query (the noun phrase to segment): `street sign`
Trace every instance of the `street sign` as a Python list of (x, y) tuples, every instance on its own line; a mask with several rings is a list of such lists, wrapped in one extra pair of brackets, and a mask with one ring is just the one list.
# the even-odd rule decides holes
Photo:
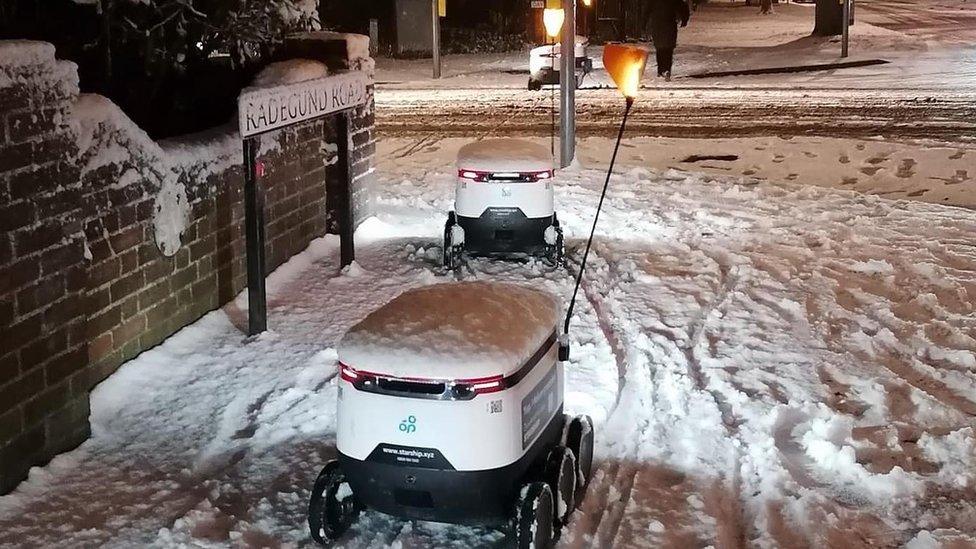
[(357, 71), (319, 78), (296, 83), (263, 88), (244, 89), (239, 98), (239, 122), (243, 145), (244, 169), (244, 203), (246, 258), (248, 293), (248, 335), (255, 335), (267, 330), (267, 306), (265, 276), (265, 189), (261, 180), (264, 174), (263, 164), (258, 162), (258, 142), (262, 134), (299, 123), (313, 120), (328, 115), (336, 115), (337, 167), (345, 184), (335, 197), (340, 236), (340, 261), (344, 267), (354, 260), (352, 224), (352, 204), (348, 193), (352, 182), (350, 140), (350, 109), (366, 104), (368, 80), (365, 74)]
[(367, 99), (367, 78), (362, 72), (352, 72), (333, 76), (328, 76), (298, 83), (265, 88), (255, 88), (244, 90), (239, 97), (239, 123), (241, 135), (245, 138), (365, 104)]

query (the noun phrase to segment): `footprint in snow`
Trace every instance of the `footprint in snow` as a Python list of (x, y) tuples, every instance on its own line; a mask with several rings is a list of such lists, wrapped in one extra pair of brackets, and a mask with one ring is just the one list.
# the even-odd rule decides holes
[(845, 154), (842, 154), (839, 159), (840, 164), (848, 164), (852, 161), (851, 160), (849, 156)]
[(878, 172), (884, 168), (878, 167), (862, 167), (859, 171), (864, 174), (870, 176), (874, 176)]
[(841, 185), (854, 185), (858, 183), (858, 178), (854, 177), (844, 177), (841, 182)]
[(903, 159), (895, 175), (900, 178), (911, 178), (916, 174), (915, 167), (917, 163), (913, 158), (907, 158)]
[(951, 160), (957, 160), (962, 159), (965, 155), (965, 151), (961, 150), (958, 150), (958, 151), (948, 157)]

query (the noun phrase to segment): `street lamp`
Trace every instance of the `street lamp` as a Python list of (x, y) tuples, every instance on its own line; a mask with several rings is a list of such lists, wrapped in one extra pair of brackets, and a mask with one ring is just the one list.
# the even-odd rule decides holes
[(543, 14), (543, 21), (547, 35), (551, 38), (555, 38), (559, 36), (565, 17), (564, 9), (558, 8), (545, 8)]
[(564, 333), (559, 345), (560, 360), (568, 360), (568, 332), (577, 295), (583, 276), (599, 216), (605, 197), (628, 117), (638, 91), (648, 56), (648, 50), (637, 46), (622, 44), (607, 44), (604, 48), (603, 60), (605, 68), (616, 84), (618, 89), (625, 99), (626, 104), (623, 118), (618, 134), (602, 191), (578, 274), (573, 294), (568, 307), (564, 325)]
[[(563, 9), (559, 8), (546, 8), (543, 13), (543, 21), (547, 34), (552, 40), (552, 44), (550, 52), (551, 71), (555, 73), (555, 40), (560, 34), (565, 18), (565, 13)], [(554, 157), (555, 126), (554, 87), (551, 87), (551, 153)]]

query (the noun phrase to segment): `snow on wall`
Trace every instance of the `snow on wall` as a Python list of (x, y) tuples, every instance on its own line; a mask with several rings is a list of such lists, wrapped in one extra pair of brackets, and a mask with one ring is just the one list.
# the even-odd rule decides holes
[[(90, 172), (110, 164), (133, 165), (113, 186), (120, 187), (148, 181), (155, 190), (154, 230), (157, 247), (167, 257), (174, 255), (181, 247), (181, 237), (190, 222), (190, 200), (181, 175), (187, 174), (194, 183), (204, 184), (211, 176), (243, 163), (241, 140), (238, 131), (231, 125), (192, 135), (155, 142), (117, 106), (108, 99), (101, 96), (85, 94), (80, 97), (74, 109), (74, 116), (79, 128), (78, 144), (83, 156), (83, 172)], [(325, 76), (328, 72), (324, 64), (307, 60), (290, 60), (269, 65), (255, 78), (255, 85), (268, 86), (293, 83)], [(272, 139), (261, 140), (260, 156), (279, 148), (279, 141)]]
[(0, 44), (0, 88), (9, 87), (16, 83), (24, 84), (32, 88), (37, 87), (41, 81), (48, 85), (55, 82), (66, 94), (77, 93), (78, 87), (77, 66), (72, 62), (56, 60), (54, 46), (45, 42), (22, 40), (2, 40)]
[(349, 69), (364, 71), (372, 82), (375, 74), (375, 60), (370, 56), (369, 45), (369, 37), (365, 35), (352, 33), (344, 33), (329, 31), (316, 31), (291, 34), (288, 38), (289, 40), (310, 41), (344, 41), (346, 46), (346, 55)]
[(3, 68), (7, 68), (20, 67), (32, 65), (41, 65), (55, 60), (55, 48), (51, 43), (25, 40), (11, 40), (0, 43), (0, 59), (3, 59)]
[(163, 255), (168, 257), (174, 255), (181, 247), (181, 237), (189, 221), (189, 206), (184, 185), (179, 182), (177, 169), (163, 149), (129, 118), (111, 101), (101, 96), (86, 94), (79, 97), (73, 113), (79, 129), (78, 143), (82, 161), (82, 175), (112, 164), (128, 166), (112, 187), (127, 187), (149, 182), (149, 189), (145, 187), (140, 191), (145, 195), (150, 189), (155, 189), (155, 199), (153, 219), (156, 244)]
[(327, 67), (320, 62), (303, 59), (293, 59), (270, 64), (255, 77), (253, 87), (268, 87), (276, 85), (291, 84), (324, 77), (329, 74)]

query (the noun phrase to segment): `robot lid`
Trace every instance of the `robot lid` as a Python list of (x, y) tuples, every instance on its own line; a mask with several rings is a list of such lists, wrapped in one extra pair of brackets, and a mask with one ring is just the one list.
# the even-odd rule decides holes
[(496, 139), (488, 139), (467, 144), (459, 150), (457, 158), (457, 169), (462, 170), (470, 170), (480, 172), (540, 172), (553, 170), (553, 159), (549, 148), (540, 144), (520, 139), (510, 138), (500, 138)]
[(409, 290), (371, 313), (347, 332), (339, 343), (338, 354), (341, 363), (354, 369), (397, 378), (450, 380), (486, 378), (514, 373), (539, 350), (555, 333), (559, 320), (560, 307), (555, 297), (545, 292), (510, 283), (486, 282), (464, 282), (439, 284)]

